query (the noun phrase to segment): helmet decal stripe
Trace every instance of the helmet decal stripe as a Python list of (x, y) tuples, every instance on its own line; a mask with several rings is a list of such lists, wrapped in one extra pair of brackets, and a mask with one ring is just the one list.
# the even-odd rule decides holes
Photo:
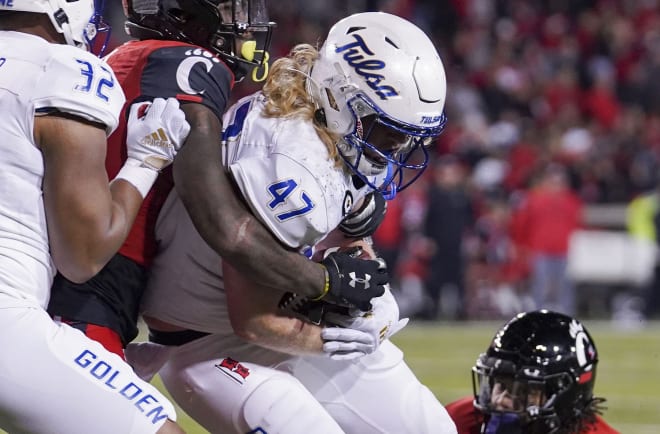
[(584, 373), (579, 376), (578, 383), (581, 384), (587, 383), (591, 380), (593, 376), (593, 372), (589, 371)]

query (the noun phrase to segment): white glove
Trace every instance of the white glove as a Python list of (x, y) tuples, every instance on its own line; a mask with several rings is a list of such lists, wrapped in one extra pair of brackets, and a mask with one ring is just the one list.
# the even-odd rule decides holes
[(177, 152), (185, 141), (190, 130), (190, 126), (186, 120), (185, 115), (179, 107), (179, 102), (174, 98), (156, 98), (151, 102), (145, 102), (135, 103), (131, 106), (127, 126), (127, 136), (126, 141), (128, 158), (138, 161), (142, 166), (158, 171), (171, 164)]
[(174, 98), (157, 98), (150, 102), (134, 103), (130, 109), (127, 125), (127, 135), (126, 142), (128, 158), (114, 179), (122, 179), (132, 184), (139, 192), (143, 198), (147, 195), (157, 178), (159, 171), (171, 163), (190, 131), (190, 126), (185, 119), (185, 114), (180, 110), (178, 101)]
[(399, 309), (395, 299), (387, 286), (383, 296), (372, 299), (372, 310), (366, 313), (357, 311), (358, 315), (354, 316), (343, 315), (336, 312), (328, 312), (325, 316), (326, 322), (339, 327), (325, 327), (321, 332), (321, 336), (324, 341), (323, 350), (329, 357), (335, 360), (349, 360), (373, 353), (383, 341), (401, 330), (408, 322), (409, 318), (399, 319)]

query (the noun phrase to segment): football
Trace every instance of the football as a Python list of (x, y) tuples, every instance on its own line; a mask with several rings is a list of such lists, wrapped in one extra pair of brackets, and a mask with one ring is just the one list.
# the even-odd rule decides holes
[(312, 259), (318, 262), (327, 255), (335, 251), (339, 251), (348, 253), (355, 257), (366, 259), (375, 259), (377, 256), (375, 252), (370, 237), (360, 239), (350, 238), (344, 236), (341, 232), (335, 231), (318, 244)]

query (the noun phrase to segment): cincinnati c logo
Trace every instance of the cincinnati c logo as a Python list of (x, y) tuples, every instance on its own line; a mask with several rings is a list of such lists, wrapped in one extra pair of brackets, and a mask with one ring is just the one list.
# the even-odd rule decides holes
[(204, 93), (206, 89), (194, 89), (190, 83), (190, 73), (194, 66), (201, 62), (205, 66), (207, 73), (214, 67), (214, 63), (220, 63), (220, 60), (214, 56), (211, 52), (199, 48), (186, 51), (186, 55), (191, 57), (185, 58), (179, 65), (176, 72), (176, 78), (177, 84), (182, 91), (188, 94), (195, 95)]
[(573, 320), (569, 326), (569, 330), (570, 334), (575, 340), (576, 355), (579, 366), (583, 367), (587, 365), (593, 357), (593, 351), (591, 343), (582, 325), (575, 320)]

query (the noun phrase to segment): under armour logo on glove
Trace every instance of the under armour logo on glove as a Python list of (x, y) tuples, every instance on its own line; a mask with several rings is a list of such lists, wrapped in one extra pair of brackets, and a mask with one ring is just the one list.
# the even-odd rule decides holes
[(328, 302), (357, 308), (363, 311), (371, 310), (371, 299), (383, 295), (388, 279), (388, 275), (385, 263), (382, 259), (363, 259), (354, 257), (348, 252), (336, 251), (327, 255), (321, 262), (326, 269), (328, 279), (327, 290), (318, 298)]
[(367, 274), (366, 274), (364, 278), (359, 278), (357, 277), (355, 272), (351, 272), (350, 271), (349, 276), (351, 279), (349, 283), (349, 286), (356, 288), (357, 284), (358, 284), (362, 285), (362, 289), (366, 290), (370, 288), (370, 284), (369, 283), (371, 279), (371, 275)]

